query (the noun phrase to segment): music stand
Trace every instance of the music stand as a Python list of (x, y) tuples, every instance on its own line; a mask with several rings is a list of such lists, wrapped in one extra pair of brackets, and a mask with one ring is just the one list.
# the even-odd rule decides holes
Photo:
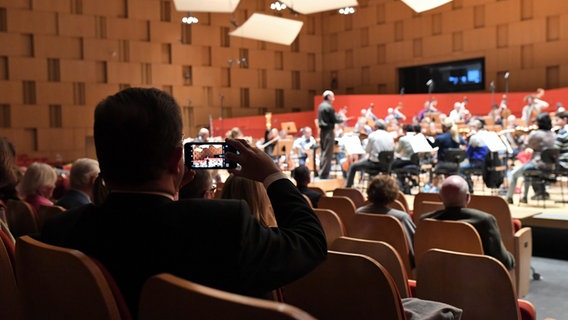
[(281, 129), (286, 131), (288, 135), (289, 134), (293, 134), (297, 133), (295, 122), (282, 122), (281, 125)]

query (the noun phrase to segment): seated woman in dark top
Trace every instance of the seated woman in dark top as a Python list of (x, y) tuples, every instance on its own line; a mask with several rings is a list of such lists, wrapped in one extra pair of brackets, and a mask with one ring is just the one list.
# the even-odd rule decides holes
[(416, 227), (412, 220), (411, 216), (408, 213), (390, 208), (387, 206), (396, 199), (399, 191), (398, 185), (396, 181), (392, 176), (384, 175), (379, 175), (370, 181), (367, 188), (367, 196), (371, 204), (361, 207), (356, 210), (356, 213), (383, 214), (391, 215), (400, 221), (406, 234), (411, 252), (413, 253), (413, 241)]

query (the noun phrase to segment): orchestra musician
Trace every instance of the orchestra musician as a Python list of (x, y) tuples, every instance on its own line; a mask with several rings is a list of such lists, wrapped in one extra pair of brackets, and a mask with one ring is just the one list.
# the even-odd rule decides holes
[(306, 160), (308, 157), (308, 152), (311, 152), (311, 149), (316, 145), (316, 141), (312, 134), (312, 129), (309, 127), (305, 127), (301, 129), (302, 135), (301, 137), (294, 140), (292, 147), (292, 151), (296, 151), (298, 156), (299, 164), (301, 166), (306, 164)]
[(393, 113), (396, 120), (400, 123), (405, 121), (407, 117), (403, 114), (402, 110), (403, 108), (403, 104), (402, 102), (398, 102), (397, 106), (395, 108)]
[[(413, 148), (410, 141), (410, 137), (414, 135), (421, 130), (420, 125), (405, 124), (402, 128), (404, 135), (399, 138), (395, 150), (395, 158), (392, 164), (392, 169), (402, 168), (408, 165), (412, 165), (411, 158), (414, 153)], [(402, 175), (397, 175), (398, 184), (400, 189), (406, 194), (410, 194), (411, 187)]]
[[(545, 168), (546, 164), (541, 160), (540, 155), (542, 150), (553, 147), (556, 139), (555, 133), (551, 131), (552, 125), (549, 113), (543, 112), (537, 115), (536, 120), (538, 130), (533, 131), (528, 135), (525, 152), (531, 154), (531, 158), (530, 161), (519, 167), (514, 169), (509, 180), (509, 188), (507, 194), (507, 202), (513, 205), (513, 196), (516, 186), (518, 178), (522, 176), (526, 169)], [(550, 196), (546, 193), (544, 185), (533, 185), (533, 189), (535, 189), (535, 194), (534, 199), (546, 199)], [(530, 184), (525, 182), (523, 193), (519, 203), (527, 203), (527, 197)]]
[(455, 163), (451, 162), (447, 162), (445, 158), (445, 154), (448, 149), (452, 149), (459, 148), (466, 145), (466, 141), (462, 138), (458, 131), (457, 127), (451, 119), (445, 118), (442, 122), (442, 129), (443, 133), (436, 136), (434, 142), (430, 144), (434, 147), (438, 147), (437, 155), (438, 159), (435, 170), (444, 169), (451, 169), (455, 168)]
[(532, 125), (534, 122), (538, 114), (540, 114), (544, 109), (548, 108), (549, 104), (545, 101), (541, 100), (544, 95), (544, 89), (538, 88), (536, 94), (532, 94), (525, 97), (525, 101), (526, 105), (524, 107), (522, 111), (522, 118), (526, 126)]
[(365, 150), (369, 156), (356, 162), (351, 165), (348, 170), (347, 177), (346, 187), (352, 187), (356, 173), (360, 171), (376, 169), (380, 169), (382, 165), (379, 161), (378, 154), (382, 151), (394, 151), (394, 140), (391, 134), (386, 131), (386, 125), (383, 119), (379, 119), (375, 121), (375, 130), (369, 135)]
[(488, 153), (488, 147), (483, 139), (482, 135), (487, 132), (484, 128), (483, 121), (476, 119), (471, 121), (469, 125), (470, 129), (470, 135), (467, 147), (466, 148), (466, 155), (469, 162), (460, 164), (461, 172), (465, 173), (462, 175), (468, 184), (470, 193), (473, 193), (473, 182), (470, 174), (467, 174), (473, 170), (485, 168), (485, 160)]
[(559, 163), (560, 167), (559, 169), (564, 171), (568, 170), (568, 112), (564, 111), (556, 112), (555, 115), (554, 126), (560, 128), (556, 136), (555, 147), (557, 147), (560, 151)]

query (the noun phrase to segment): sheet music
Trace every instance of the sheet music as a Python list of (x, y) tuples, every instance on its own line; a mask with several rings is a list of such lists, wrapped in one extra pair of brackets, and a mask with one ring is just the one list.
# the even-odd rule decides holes
[(419, 133), (413, 136), (407, 136), (410, 143), (412, 147), (414, 153), (430, 152), (434, 151), (432, 147), (426, 139), (426, 137), (421, 133)]
[(341, 138), (343, 144), (347, 153), (352, 155), (355, 154), (364, 154), (366, 153), (361, 144), (361, 142), (358, 136), (343, 136), (345, 137)]
[[(485, 143), (489, 150), (489, 151), (494, 152), (503, 151), (507, 151), (507, 148), (496, 132), (488, 131), (483, 131), (481, 135), (480, 135), (480, 139)], [(480, 132), (476, 134), (480, 134), (481, 132)]]

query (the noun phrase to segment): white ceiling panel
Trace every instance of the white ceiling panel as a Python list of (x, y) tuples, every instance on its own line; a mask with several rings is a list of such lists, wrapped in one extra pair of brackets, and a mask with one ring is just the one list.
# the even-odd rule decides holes
[(276, 43), (284, 45), (290, 45), (297, 37), (303, 25), (303, 22), (290, 19), (282, 18), (258, 13), (254, 13), (248, 20), (236, 29), (228, 34), (232, 36), (240, 37), (264, 41)]

